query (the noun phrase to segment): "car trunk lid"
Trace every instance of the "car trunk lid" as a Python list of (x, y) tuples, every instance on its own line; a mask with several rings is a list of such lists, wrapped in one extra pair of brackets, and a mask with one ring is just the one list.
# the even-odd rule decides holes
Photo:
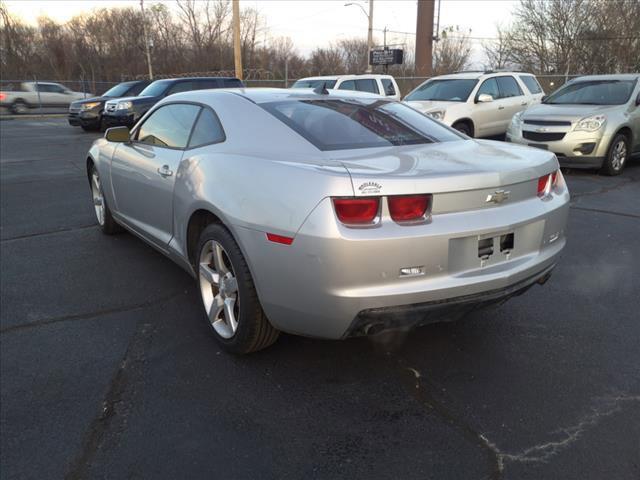
[(433, 195), (433, 213), (443, 213), (490, 207), (506, 201), (512, 202), (536, 196), (538, 178), (558, 169), (557, 159), (552, 153), (494, 141), (474, 140), (462, 140), (423, 145), (373, 149), (332, 152), (332, 158), (341, 161), (350, 174), (355, 196), (388, 195), (402, 195), (428, 193)]

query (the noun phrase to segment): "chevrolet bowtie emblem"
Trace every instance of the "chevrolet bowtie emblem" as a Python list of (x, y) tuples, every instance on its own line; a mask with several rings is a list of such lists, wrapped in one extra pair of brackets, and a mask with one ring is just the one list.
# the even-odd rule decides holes
[(487, 194), (486, 203), (494, 203), (498, 204), (509, 198), (510, 192), (508, 191), (501, 190), (497, 190), (493, 193), (488, 195)]

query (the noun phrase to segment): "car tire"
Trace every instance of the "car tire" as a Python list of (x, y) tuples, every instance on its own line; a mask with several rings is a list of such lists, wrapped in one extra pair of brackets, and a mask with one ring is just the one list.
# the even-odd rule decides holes
[(473, 137), (473, 133), (471, 127), (465, 122), (460, 122), (453, 124), (453, 128), (466, 135), (470, 137)]
[(215, 338), (224, 350), (236, 354), (245, 354), (257, 351), (272, 345), (278, 339), (279, 331), (272, 326), (262, 309), (249, 268), (239, 247), (231, 234), (223, 225), (215, 223), (206, 227), (200, 236), (195, 261), (195, 271), (207, 322)]
[(12, 113), (18, 115), (27, 113), (29, 109), (27, 103), (22, 100), (18, 99), (19, 100), (16, 100), (12, 103), (10, 108)]
[(601, 173), (609, 176), (613, 176), (621, 174), (625, 166), (629, 156), (629, 140), (624, 134), (617, 134), (613, 139), (610, 145), (601, 169)]
[(90, 186), (94, 208), (99, 225), (103, 233), (107, 235), (112, 235), (122, 231), (122, 227), (114, 220), (103, 193), (99, 175), (95, 165), (91, 165), (89, 175)]

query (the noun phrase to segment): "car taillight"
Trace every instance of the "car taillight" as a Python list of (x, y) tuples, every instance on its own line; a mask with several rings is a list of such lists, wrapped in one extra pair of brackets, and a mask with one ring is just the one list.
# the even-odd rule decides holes
[(3, 93), (0, 93), (0, 101), (4, 101), (6, 97), (7, 96)]
[(426, 213), (430, 203), (431, 195), (424, 194), (420, 195), (412, 195), (392, 196), (388, 197), (389, 212), (393, 220), (397, 222), (409, 222), (424, 219)]
[(537, 193), (538, 197), (544, 198), (550, 194), (552, 190), (557, 187), (558, 179), (559, 176), (558, 171), (555, 171), (550, 174), (548, 174), (538, 179)]
[(364, 197), (362, 198), (334, 198), (333, 201), (335, 211), (340, 222), (347, 225), (363, 225), (372, 224), (377, 216), (379, 211), (380, 197)]

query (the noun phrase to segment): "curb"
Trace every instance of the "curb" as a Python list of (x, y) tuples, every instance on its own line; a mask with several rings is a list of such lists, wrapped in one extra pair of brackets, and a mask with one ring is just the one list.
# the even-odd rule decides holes
[(11, 115), (0, 115), (0, 121), (5, 120), (16, 120), (23, 119), (27, 120), (32, 119), (36, 119), (59, 118), (65, 118), (68, 114), (64, 114), (33, 114)]

